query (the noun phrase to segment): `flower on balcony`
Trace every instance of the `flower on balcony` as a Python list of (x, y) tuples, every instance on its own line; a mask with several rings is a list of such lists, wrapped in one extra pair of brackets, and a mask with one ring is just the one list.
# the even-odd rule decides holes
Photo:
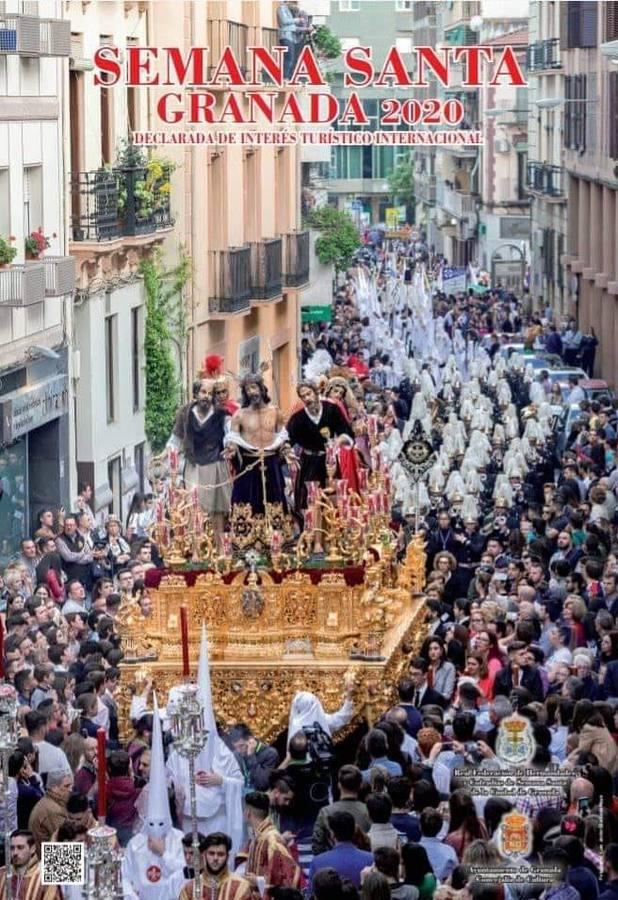
[(17, 248), (11, 246), (11, 242), (15, 241), (15, 236), (9, 236), (8, 240), (0, 235), (0, 266), (9, 265), (17, 254)]
[[(44, 234), (41, 226), (39, 226), (38, 230), (32, 232), (25, 238), (25, 248), (26, 256), (30, 258), (39, 258), (45, 249), (49, 248), (50, 244), (50, 239)], [(56, 234), (51, 235), (55, 238)]]

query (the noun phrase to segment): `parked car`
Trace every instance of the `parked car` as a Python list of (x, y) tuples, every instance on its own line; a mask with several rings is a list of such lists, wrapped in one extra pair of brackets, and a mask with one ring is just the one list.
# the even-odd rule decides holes
[(556, 410), (556, 418), (554, 426), (557, 436), (556, 442), (558, 454), (562, 455), (566, 448), (568, 438), (574, 425), (580, 421), (584, 422), (588, 420), (587, 414), (583, 413), (578, 404), (569, 404), (571, 405), (560, 407), (552, 407), (552, 410)]
[(575, 376), (579, 382), (587, 379), (587, 375), (582, 369), (577, 367), (562, 366), (559, 368), (552, 368), (548, 369), (548, 376), (552, 385), (556, 382), (560, 384), (563, 398), (567, 397), (571, 388), (569, 382), (570, 376)]
[(609, 386), (607, 382), (601, 379), (586, 379), (579, 382), (579, 386), (583, 389), (587, 400), (595, 400), (605, 404), (613, 401), (615, 395)]

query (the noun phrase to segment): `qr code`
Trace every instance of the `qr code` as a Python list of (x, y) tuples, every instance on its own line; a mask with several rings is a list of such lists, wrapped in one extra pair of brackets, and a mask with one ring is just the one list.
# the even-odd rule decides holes
[(55, 842), (43, 842), (42, 846), (41, 861), (41, 884), (46, 885), (57, 885), (70, 884), (83, 885), (85, 881), (85, 847), (84, 843), (74, 842), (61, 843)]

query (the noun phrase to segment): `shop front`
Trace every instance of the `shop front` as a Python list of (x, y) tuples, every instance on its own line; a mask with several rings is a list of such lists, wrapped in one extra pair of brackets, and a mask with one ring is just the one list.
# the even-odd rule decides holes
[(58, 360), (40, 360), (28, 367), (3, 375), (0, 391), (0, 567), (19, 552), (20, 539), (33, 532), (38, 513), (45, 508), (51, 508), (56, 512), (62, 507), (69, 509), (69, 379), (66, 367), (66, 354), (60, 354)]

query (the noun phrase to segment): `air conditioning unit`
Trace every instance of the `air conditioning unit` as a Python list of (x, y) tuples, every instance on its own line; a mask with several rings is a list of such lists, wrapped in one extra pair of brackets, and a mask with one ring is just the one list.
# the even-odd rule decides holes
[(494, 140), (494, 152), (498, 154), (508, 153), (510, 149), (510, 145), (508, 140), (499, 138)]

